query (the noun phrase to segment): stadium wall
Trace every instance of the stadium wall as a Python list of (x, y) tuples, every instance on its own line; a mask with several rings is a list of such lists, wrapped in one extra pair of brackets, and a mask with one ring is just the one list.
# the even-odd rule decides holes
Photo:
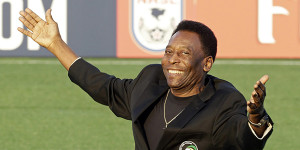
[(163, 54), (164, 48), (167, 43), (172, 31), (181, 20), (186, 19), (199, 21), (209, 26), (215, 33), (218, 39), (218, 58), (300, 58), (300, 2), (292, 0), (288, 1), (276, 0), (254, 0), (250, 1), (230, 0), (223, 1), (217, 0), (103, 0), (99, 1), (95, 0), (0, 0), (0, 57), (28, 57), (53, 56), (46, 50), (37, 45), (30, 39), (24, 36), (15, 29), (22, 25), (18, 20), (20, 10), (29, 7), (39, 15), (44, 16), (46, 9), (52, 8), (53, 17), (58, 23), (63, 38), (72, 48), (77, 54), (83, 57), (108, 57), (131, 58), (160, 58)]

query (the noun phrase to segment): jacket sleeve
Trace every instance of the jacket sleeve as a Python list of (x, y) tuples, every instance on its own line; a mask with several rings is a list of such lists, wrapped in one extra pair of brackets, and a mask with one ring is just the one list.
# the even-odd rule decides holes
[(271, 135), (272, 131), (268, 133), (268, 134), (265, 138), (261, 140), (256, 137), (252, 132), (248, 124), (247, 114), (246, 107), (246, 101), (242, 94), (237, 91), (234, 91), (228, 94), (221, 95), (224, 99), (218, 111), (214, 126), (213, 134), (213, 138), (214, 144), (220, 146), (225, 149), (249, 150), (262, 150), (269, 136)]
[(122, 80), (111, 75), (102, 72), (95, 67), (84, 60), (83, 59), (79, 59), (71, 66), (69, 70), (68, 75), (71, 81), (76, 84), (91, 96), (95, 101), (105, 105), (108, 105), (115, 115), (129, 120), (131, 119), (131, 115), (130, 102), (131, 92), (133, 85), (133, 79), (124, 79)]

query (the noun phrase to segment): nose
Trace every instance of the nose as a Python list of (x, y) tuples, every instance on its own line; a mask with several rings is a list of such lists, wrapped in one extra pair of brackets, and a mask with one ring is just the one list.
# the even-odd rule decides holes
[(178, 54), (174, 53), (169, 59), (169, 62), (172, 64), (179, 63), (180, 61)]

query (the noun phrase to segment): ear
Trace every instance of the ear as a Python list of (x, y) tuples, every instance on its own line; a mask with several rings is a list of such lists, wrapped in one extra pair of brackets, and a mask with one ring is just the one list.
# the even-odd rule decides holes
[(203, 69), (205, 72), (209, 72), (211, 69), (214, 62), (213, 63), (213, 59), (212, 56), (207, 56), (209, 57), (204, 58), (204, 64)]

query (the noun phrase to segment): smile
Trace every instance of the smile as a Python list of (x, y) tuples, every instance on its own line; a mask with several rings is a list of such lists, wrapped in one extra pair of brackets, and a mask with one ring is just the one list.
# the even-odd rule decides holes
[(171, 74), (183, 74), (184, 72), (183, 71), (175, 70), (169, 70), (167, 71)]

